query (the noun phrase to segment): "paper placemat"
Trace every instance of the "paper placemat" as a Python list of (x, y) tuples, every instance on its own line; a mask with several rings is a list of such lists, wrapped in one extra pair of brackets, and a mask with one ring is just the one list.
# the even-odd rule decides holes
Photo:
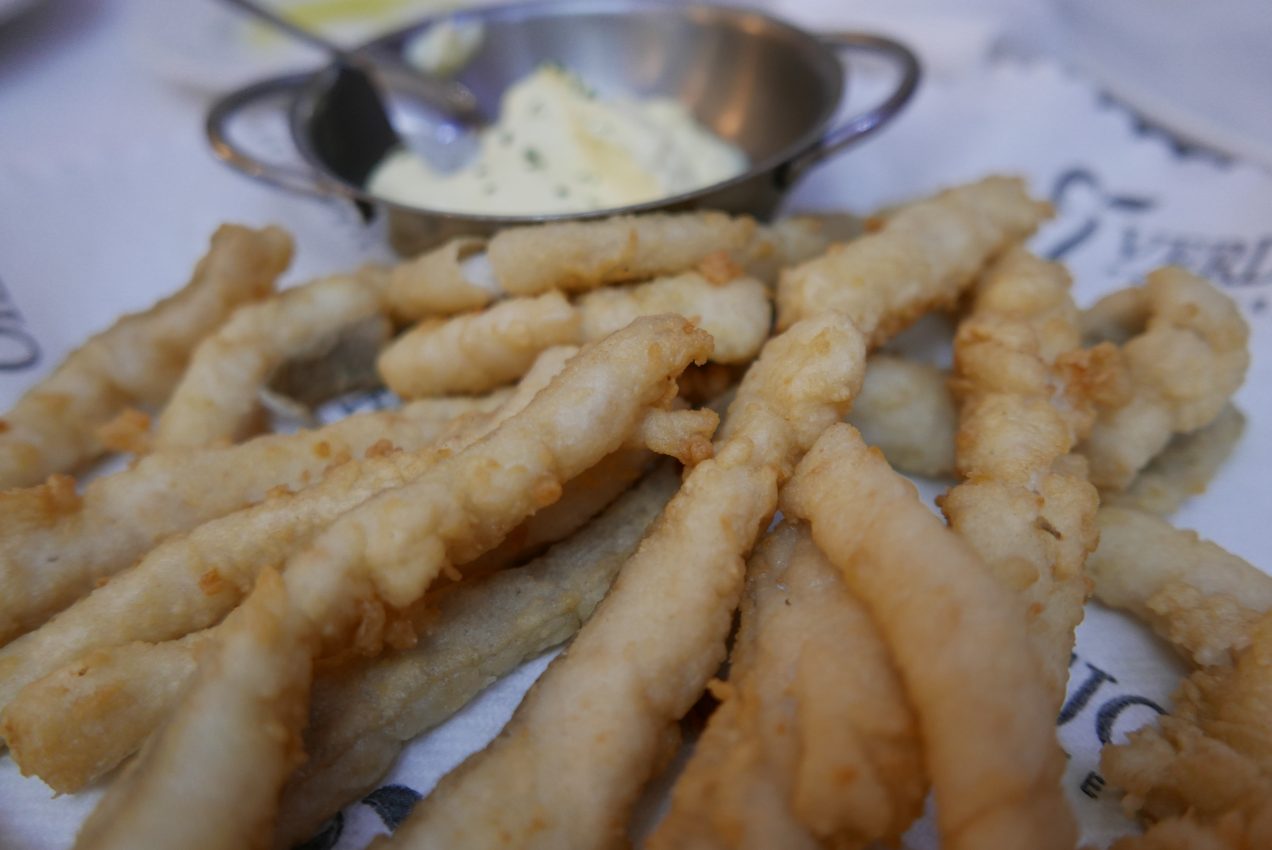
[[(1212, 279), (1238, 301), (1252, 325), (1253, 366), (1236, 400), (1249, 417), (1245, 438), (1208, 493), (1190, 503), (1174, 518), (1259, 565), (1268, 553), (1261, 506), (1272, 487), (1263, 472), (1272, 462), (1272, 180), (1258, 169), (1178, 149), (1102, 98), (1091, 86), (1048, 64), (992, 66), (929, 81), (894, 127), (824, 167), (792, 196), (792, 208), (869, 210), (995, 171), (1026, 174), (1036, 194), (1052, 198), (1060, 214), (1034, 240), (1035, 249), (1068, 262), (1076, 280), (1075, 296), (1082, 305), (1164, 263), (1178, 263)], [(123, 153), (87, 150), (80, 160), (0, 171), (0, 357), (0, 408), (4, 408), (87, 334), (110, 324), (120, 312), (142, 307), (183, 282), (218, 221), (281, 222), (296, 234), (300, 252), (292, 280), (384, 255), (375, 228), (366, 229), (349, 207), (289, 198), (236, 177), (209, 159), (193, 132)], [(1093, 603), (1081, 628), (1059, 736), (1070, 757), (1066, 783), (1088, 839), (1100, 845), (1131, 828), (1097, 771), (1098, 748), (1165, 710), (1183, 668), (1144, 628)], [(354, 850), (395, 821), (418, 794), (427, 792), (440, 775), (495, 734), (547, 660), (542, 658), (495, 685), (445, 725), (411, 745), (380, 791), (350, 809), (311, 847)], [(21, 778), (10, 758), (0, 756), (0, 846), (14, 850), (57, 850), (68, 846), (98, 791), (57, 799), (38, 780)], [(906, 839), (912, 848), (936, 847), (929, 824), (919, 824)]]

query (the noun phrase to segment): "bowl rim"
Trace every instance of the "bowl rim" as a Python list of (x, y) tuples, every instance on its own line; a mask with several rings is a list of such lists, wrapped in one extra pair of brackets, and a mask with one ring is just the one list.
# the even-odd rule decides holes
[(833, 46), (811, 32), (768, 13), (751, 8), (712, 3), (669, 0), (511, 0), (505, 3), (468, 8), (430, 15), (371, 40), (358, 49), (374, 49), (405, 39), (445, 20), (459, 21), (514, 20), (548, 15), (561, 16), (583, 12), (613, 14), (639, 12), (673, 13), (706, 21), (727, 21), (746, 29), (745, 21), (808, 47), (811, 64), (822, 64), (832, 89), (815, 121), (795, 140), (732, 177), (685, 192), (630, 205), (564, 213), (520, 215), (479, 214), (408, 204), (377, 195), (331, 171), (314, 150), (306, 128), (319, 98), (339, 69), (336, 63), (329, 64), (310, 75), (290, 104), (288, 122), (293, 143), (307, 164), (355, 198), (405, 213), (423, 215), (454, 222), (506, 226), (604, 218), (648, 212), (689, 205), (701, 198), (736, 187), (777, 170), (817, 146), (843, 101), (849, 70)]

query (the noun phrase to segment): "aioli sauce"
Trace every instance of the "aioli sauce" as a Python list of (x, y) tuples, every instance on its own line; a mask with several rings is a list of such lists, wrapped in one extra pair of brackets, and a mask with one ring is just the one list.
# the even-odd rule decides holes
[(590, 211), (649, 201), (692, 190), (735, 176), (747, 168), (747, 156), (697, 123), (682, 104), (668, 98), (602, 101), (567, 71), (552, 65), (542, 67), (510, 88), (502, 99), (499, 121), (481, 132), (479, 154), (457, 172), (441, 173), (410, 151), (400, 148), (390, 152), (371, 174), (367, 186), (373, 193), (399, 202), (454, 212), (502, 215), (537, 215)]

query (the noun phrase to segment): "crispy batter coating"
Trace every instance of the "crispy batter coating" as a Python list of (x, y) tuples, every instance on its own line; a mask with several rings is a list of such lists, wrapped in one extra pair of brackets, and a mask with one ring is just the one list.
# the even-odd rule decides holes
[(509, 299), (481, 312), (458, 316), (446, 321), (427, 320), (399, 338), (382, 353), (378, 366), (386, 384), (401, 396), (414, 397), (453, 392), (479, 392), (518, 378), (539, 351), (551, 345), (598, 341), (641, 316), (675, 312), (694, 320), (715, 339), (712, 361), (724, 363), (745, 363), (754, 358), (768, 335), (772, 315), (766, 289), (758, 280), (740, 277), (717, 285), (696, 271), (635, 286), (602, 289), (584, 295), (572, 306), (560, 293), (551, 292), (532, 298)]
[(30, 389), (0, 421), (0, 490), (38, 484), (51, 474), (71, 471), (99, 456), (104, 448), (94, 432), (130, 406), (157, 408), (165, 403), (181, 377), (196, 345), (241, 305), (267, 296), (292, 257), (292, 241), (286, 232), (272, 226), (258, 231), (226, 224), (213, 235), (209, 249), (182, 290), (140, 313), (127, 315), (71, 353), (52, 374)]
[(1266, 805), (1251, 813), (1231, 812), (1212, 822), (1201, 822), (1190, 816), (1168, 818), (1152, 825), (1144, 835), (1121, 838), (1110, 846), (1110, 850), (1257, 850), (1272, 843), (1272, 807)]
[(265, 301), (238, 309), (224, 324), (198, 346), (185, 373), (159, 419), (154, 440), (154, 450), (209, 446), (224, 441), (235, 442), (249, 435), (258, 426), (262, 411), (258, 395), (273, 373), (287, 361), (321, 352), (337, 342), (342, 331), (382, 314), (385, 276), (379, 269), (365, 268), (356, 273), (320, 279), (285, 291)]
[[(674, 276), (696, 269), (714, 281), (717, 272), (727, 271), (719, 282), (730, 280), (739, 269), (773, 287), (782, 268), (816, 257), (833, 241), (854, 237), (860, 230), (860, 220), (854, 216), (831, 214), (797, 216), (759, 227), (748, 219), (730, 220), (715, 213), (701, 215), (647, 216), (610, 223), (586, 223), (582, 226), (551, 225), (496, 237), (499, 270), (492, 268), (492, 258), (483, 256), (488, 244), (485, 239), (464, 236), (393, 268), (386, 297), (397, 320), (408, 323), (482, 308), (504, 294), (494, 277), (501, 272), (520, 295), (541, 294), (553, 289), (586, 290), (665, 275)], [(547, 252), (561, 267), (537, 270), (519, 267), (524, 252)], [(709, 235), (709, 241), (693, 245), (683, 237)]]
[(546, 351), (506, 403), (492, 414), (478, 414), (457, 424), (456, 431), (433, 447), (417, 452), (397, 452), (343, 463), (326, 474), (321, 481), (294, 494), (276, 493), (257, 505), (208, 522), (159, 545), (133, 567), (122, 572), (42, 626), (0, 649), (0, 711), (22, 687), (92, 649), (139, 641), (170, 640), (214, 624), (236, 606), (252, 586), (261, 568), (282, 562), (338, 516), (376, 494), (414, 479), (440, 460), (478, 440), (521, 409), (558, 373), (575, 349), (563, 348)]
[(478, 285), (466, 276), (462, 265), (465, 260), (482, 252), (487, 244), (485, 238), (459, 237), (417, 257), (392, 268), (386, 292), (386, 302), (395, 319), (401, 322), (414, 322), (428, 317), (450, 315), (484, 307), (499, 294), (495, 288)]
[(1098, 516), (1101, 541), (1086, 565), (1094, 584), (1095, 596), (1104, 604), (1130, 612), (1198, 665), (1213, 666), (1230, 664), (1232, 656), (1247, 645), (1250, 628), (1262, 613), (1272, 609), (1272, 577), (1211, 541), (1202, 540), (1194, 531), (1181, 530), (1155, 515), (1119, 506), (1101, 507)]
[(526, 372), (539, 353), (549, 347), (575, 343), (578, 338), (579, 316), (561, 293), (550, 292), (537, 297), (506, 300), (482, 312), (461, 315), (450, 319), (425, 321), (396, 339), (381, 353), (377, 366), (386, 385), (400, 396), (407, 398), (465, 393), (480, 393), (517, 380)]
[[(318, 676), (306, 742), (307, 758), (303, 769), (292, 780), (281, 808), (278, 845), (287, 847), (304, 839), (343, 804), (370, 788), (390, 765), (405, 741), (447, 718), (490, 682), (524, 660), (570, 636), (588, 616), (651, 521), (680, 483), (670, 469), (649, 477), (576, 534), (526, 566), (458, 586), (411, 611), (421, 633), (418, 645), (363, 665), (349, 665)], [(24, 689), (4, 713), (5, 736), (15, 760), (26, 775), (37, 775), (59, 793), (76, 792), (136, 751), (169, 714), (197, 669), (197, 657), (218, 633), (214, 628), (157, 644), (137, 643), (95, 650)]]
[(514, 295), (536, 295), (550, 290), (583, 291), (606, 285), (676, 274), (695, 268), (705, 257), (720, 252), (732, 253), (743, 250), (754, 236), (756, 224), (747, 217), (733, 218), (718, 212), (695, 212), (691, 213), (621, 216), (593, 221), (551, 223), (503, 230), (490, 240), (487, 251), (496, 281), (502, 289)]
[(783, 491), (783, 513), (809, 521), (816, 544), (840, 570), (848, 588), (867, 607), (887, 643), (918, 717), (927, 772), (935, 790), (942, 847), (948, 850), (1000, 848), (1073, 848), (1077, 829), (1059, 784), (1065, 761), (1056, 740), (1050, 694), (1027, 642), (1027, 628), (1017, 600), (992, 575), (968, 545), (939, 522), (918, 499), (914, 487), (890, 470), (880, 453), (869, 449), (852, 427), (841, 423), (826, 431)]
[(788, 327), (800, 319), (830, 310), (843, 312), (871, 335), (875, 346), (931, 309), (950, 308), (987, 262), (1010, 245), (1027, 237), (1052, 213), (1049, 205), (1030, 199), (1021, 180), (1003, 177), (989, 177), (904, 206), (886, 218), (881, 229), (848, 243), (833, 246), (823, 255), (782, 273), (777, 296), (779, 329)]
[(1069, 294), (1070, 277), (1061, 266), (1043, 261), (1020, 248), (1005, 253), (978, 283), (970, 310), (955, 334), (953, 388), (961, 406), (956, 445), (956, 466), (965, 480), (942, 497), (941, 506), (952, 528), (969, 543), (997, 579), (1017, 593), (1027, 621), (1031, 646), (1040, 662), (1052, 696), (1051, 717), (1064, 701), (1076, 625), (1081, 621), (1089, 584), (1082, 565), (1098, 540), (1094, 517), (1099, 503), (1097, 490), (1087, 481), (1083, 462), (1069, 454), (1094, 420), (1094, 406), (1085, 393), (1092, 358), (1080, 351), (1079, 313)]
[[(1272, 839), (1272, 725), (1267, 708), (1272, 692), (1272, 614), (1263, 614), (1248, 631), (1247, 644), (1230, 667), (1203, 668), (1190, 675), (1175, 696), (1174, 714), (1160, 718), (1158, 726), (1145, 727), (1132, 734), (1125, 744), (1105, 747), (1100, 767), (1112, 783), (1125, 790), (1124, 808), (1152, 821), (1169, 819), (1156, 842), (1185, 829), (1183, 817), (1193, 821), (1198, 830), (1225, 836), (1230, 843), (1217, 845), (1245, 848), (1266, 847)], [(1152, 841), (1126, 842), (1129, 847), (1156, 846)]]
[(771, 323), (771, 309), (767, 288), (757, 280), (749, 277), (734, 277), (716, 284), (698, 272), (688, 272), (674, 277), (666, 277), (632, 287), (611, 287), (584, 294), (578, 300), (576, 305), (580, 316), (580, 333), (583, 341), (594, 341), (624, 326), (638, 316), (668, 312), (677, 313), (691, 319), (712, 335), (715, 343), (711, 361), (726, 364), (745, 363), (753, 360), (768, 337)]
[(948, 477), (955, 473), (955, 435), (958, 425), (958, 415), (954, 400), (947, 386), (947, 375), (935, 366), (893, 355), (879, 353), (869, 358), (861, 394), (855, 400), (847, 421), (858, 429), (867, 443), (880, 449), (893, 467), (907, 473), (931, 477)]
[(1132, 390), (1126, 403), (1104, 409), (1081, 449), (1090, 462), (1091, 481), (1102, 489), (1123, 490), (1148, 463), (1165, 448), (1173, 434), (1193, 432), (1217, 418), (1243, 380), (1249, 362), (1248, 327), (1233, 301), (1210, 283), (1180, 268), (1166, 267), (1149, 274), (1143, 286), (1117, 293), (1091, 309), (1096, 317), (1087, 323), (1102, 328), (1101, 334), (1134, 334), (1120, 347)]
[(489, 683), (528, 658), (569, 638), (588, 620), (626, 559), (634, 552), (649, 525), (680, 486), (679, 475), (667, 468), (651, 475), (584, 528), (527, 565), (469, 584), (465, 582), (440, 597), (417, 646), (334, 676), (320, 676), (315, 683), (310, 727), (306, 731), (307, 762), (284, 789), (275, 846), (286, 847), (309, 837), (329, 815), (374, 787), (407, 741), (451, 715)]
[[(479, 442), (441, 462), (417, 480), (376, 497), (338, 518), (308, 548), (289, 558), (280, 587), (269, 571), (231, 619), (170, 721), (147, 748), (136, 768), (112, 786), (77, 842), (80, 848), (134, 847), (244, 847), (268, 833), (280, 789), (296, 755), (314, 656), (381, 644), (390, 611), (414, 604), (437, 575), (491, 547), (529, 514), (557, 499), (564, 483), (621, 446), (649, 408), (665, 404), (674, 394), (674, 378), (690, 362), (710, 355), (710, 337), (679, 317), (644, 318), (581, 353), (522, 411)], [(205, 727), (222, 717), (237, 721), (211, 736)], [(198, 808), (199, 819), (185, 819), (182, 809)], [(273, 682), (269, 694), (255, 688), (259, 681)]]
[(1174, 513), (1188, 499), (1204, 492), (1241, 437), (1245, 426), (1245, 415), (1229, 403), (1215, 420), (1208, 425), (1191, 433), (1174, 435), (1164, 450), (1149, 462), (1126, 490), (1102, 493), (1102, 504), (1134, 508), (1162, 515)]
[(210, 629), (158, 644), (136, 643), (93, 650), (24, 688), (5, 710), (0, 729), (23, 775), (36, 775), (57, 793), (76, 793), (138, 750), (154, 730), (163, 723), (196, 670), (198, 654), (215, 638), (216, 629)]
[[(565, 539), (583, 526), (641, 479), (649, 470), (654, 460), (654, 453), (642, 447), (621, 448), (565, 485), (560, 499), (529, 517), (506, 536), (499, 545), (462, 566), (461, 583), (487, 575), (541, 554), (545, 547)], [(709, 433), (705, 438), (699, 432), (687, 437), (691, 445), (703, 438), (710, 446)], [(667, 445), (674, 451), (682, 450), (684, 445)]]
[(431, 796), (421, 802), (384, 847), (464, 846), (583, 847), (621, 846), (627, 817), (641, 789), (674, 742), (676, 721), (689, 709), (724, 656), (726, 638), (742, 584), (743, 560), (775, 509), (778, 484), (823, 427), (841, 418), (859, 387), (864, 364), (864, 338), (849, 321), (834, 315), (804, 322), (769, 343), (739, 389), (713, 457), (697, 465), (628, 563), (594, 616), (521, 704), (502, 736), (443, 780)]
[[(176, 712), (143, 752), (140, 766), (117, 778), (79, 831), (75, 847), (200, 847), (231, 846), (216, 839), (231, 830), (241, 836), (233, 847), (266, 847), (272, 826), (269, 808), (233, 806), (232, 799), (273, 800), (288, 774), (304, 759), (299, 731), (305, 721), (309, 681), (307, 677), (276, 677), (271, 664), (261, 664), (262, 646), (267, 646), (269, 659), (288, 668), (308, 668), (311, 646), (299, 612), (291, 607), (277, 571), (265, 569), (250, 600), (232, 613), (217, 641), (216, 651), (205, 653), (200, 664), (205, 677), (233, 676), (236, 687), (188, 689), (185, 696), (187, 710)], [(201, 757), (190, 763), (163, 743), (172, 739), (202, 742), (210, 757)], [(270, 708), (270, 722), (260, 721), (265, 706)]]
[(887, 650), (863, 605), (848, 593), (838, 572), (816, 548), (805, 526), (785, 522), (763, 540), (749, 562), (739, 632), (731, 657), (729, 683), (716, 688), (722, 697), (674, 789), (669, 812), (647, 843), (648, 848), (858, 848), (879, 840), (895, 842), (921, 811), (926, 789), (915, 719)]
[(420, 400), (400, 410), (360, 413), (322, 428), (288, 435), (265, 435), (238, 445), (199, 449), (178, 449), (147, 455), (126, 470), (94, 480), (73, 503), (62, 503), (53, 492), (63, 485), (58, 481), (22, 490), (0, 492), (0, 644), (37, 625), (91, 591), (102, 580), (133, 564), (165, 538), (259, 502), (280, 488), (297, 490), (321, 479), (327, 468), (364, 454), (374, 446), (416, 451), (446, 435), (457, 416), (493, 410), (507, 399), (506, 391), (479, 399)]

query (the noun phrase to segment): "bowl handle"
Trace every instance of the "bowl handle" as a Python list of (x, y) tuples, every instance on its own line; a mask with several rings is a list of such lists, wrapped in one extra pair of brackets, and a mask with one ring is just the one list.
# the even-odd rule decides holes
[(792, 185), (810, 169), (844, 148), (868, 136), (891, 120), (912, 97), (921, 77), (920, 63), (915, 54), (900, 42), (878, 35), (854, 32), (821, 33), (821, 39), (841, 52), (859, 51), (879, 54), (898, 66), (900, 77), (895, 88), (887, 98), (872, 108), (849, 118), (831, 130), (809, 150), (795, 157), (777, 176), (783, 187)]
[(267, 161), (259, 158), (232, 140), (229, 128), (235, 117), (245, 110), (272, 99), (291, 99), (313, 76), (307, 72), (267, 79), (237, 90), (223, 97), (212, 106), (205, 121), (205, 131), (216, 157), (245, 175), (293, 192), (325, 199), (335, 197), (365, 204), (373, 199), (349, 187), (327, 178), (313, 168)]

